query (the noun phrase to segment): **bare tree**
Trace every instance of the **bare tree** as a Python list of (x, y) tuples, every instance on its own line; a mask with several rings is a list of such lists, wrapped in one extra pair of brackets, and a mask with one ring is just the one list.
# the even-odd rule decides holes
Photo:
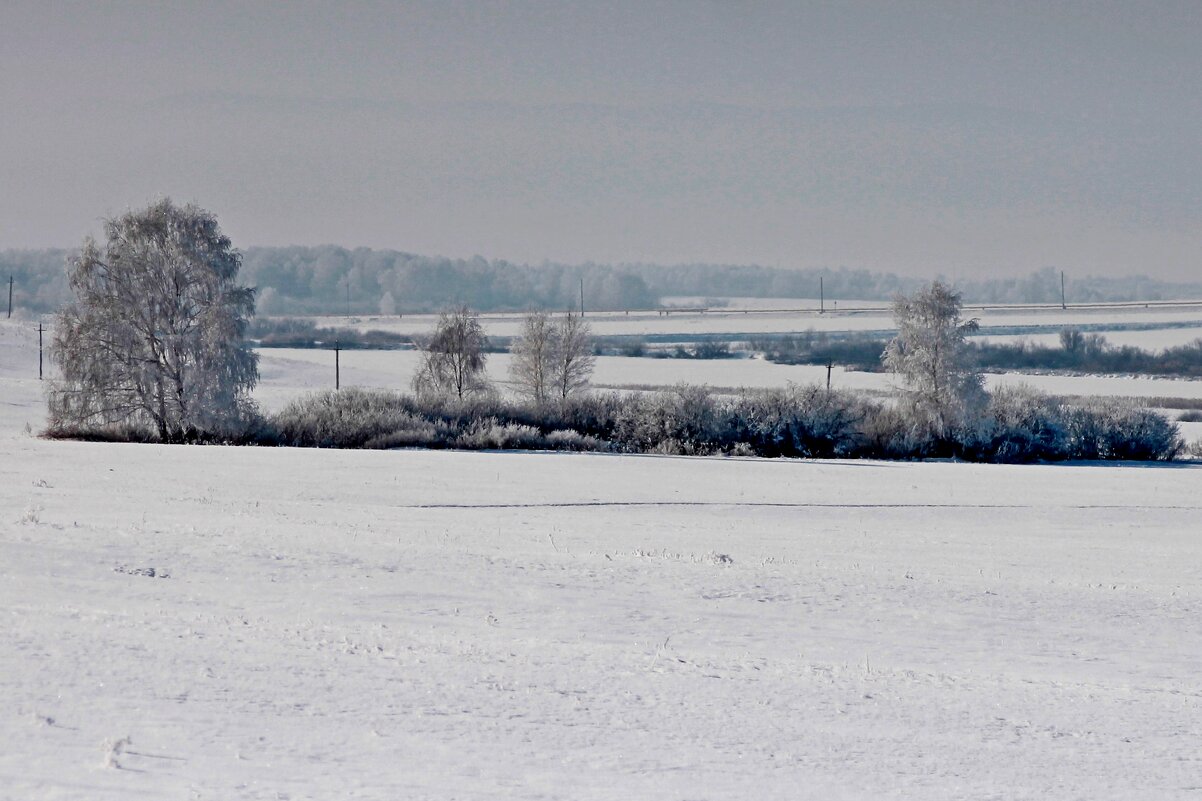
[(478, 320), (466, 306), (441, 313), (434, 333), (421, 344), (423, 355), (421, 364), (413, 379), (413, 389), (420, 395), (451, 395), (459, 399), (490, 390), (485, 373), (487, 338)]
[(58, 313), (51, 352), (61, 372), (49, 394), (51, 427), (84, 429), (116, 423), (151, 426), (162, 441), (189, 441), (208, 434), (225, 433), (254, 410), (248, 394), (258, 380), (257, 357), (242, 339), (255, 307), (254, 290), (235, 283), (242, 257), (220, 231), (215, 216), (193, 205), (179, 207), (166, 198), (143, 210), (105, 221), (106, 242), (103, 248), (90, 238), (69, 265), (69, 279), (76, 299)]
[(882, 357), (887, 367), (903, 379), (903, 405), (913, 421), (938, 437), (944, 437), (983, 407), (986, 400), (981, 373), (972, 364), (965, 337), (979, 328), (976, 320), (961, 320), (961, 296), (938, 280), (912, 296), (900, 296), (894, 301), (893, 312), (898, 334), (888, 345)]
[(553, 370), (553, 385), (555, 394), (562, 400), (586, 387), (593, 371), (595, 359), (592, 349), (591, 329), (581, 315), (575, 315), (569, 312), (556, 329)]
[(1062, 349), (1071, 354), (1075, 354), (1082, 350), (1084, 339), (1084, 335), (1080, 329), (1074, 326), (1068, 326), (1060, 330), (1059, 335), (1059, 339)]
[(545, 403), (554, 391), (554, 377), (559, 347), (559, 330), (546, 312), (538, 311), (525, 316), (521, 335), (514, 342), (511, 348), (512, 357), (509, 370), (511, 378), (522, 395), (539, 404)]

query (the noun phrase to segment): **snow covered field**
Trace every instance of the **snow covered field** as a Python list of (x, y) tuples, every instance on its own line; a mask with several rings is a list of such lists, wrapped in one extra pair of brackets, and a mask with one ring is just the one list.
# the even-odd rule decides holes
[[(825, 332), (883, 332), (894, 328), (889, 307), (878, 302), (842, 301), (845, 310), (848, 303), (855, 303), (859, 311), (838, 310), (828, 301), (828, 312), (820, 315), (816, 299), (784, 300), (767, 304), (750, 304), (704, 311), (645, 312), (589, 312), (586, 318), (597, 336), (741, 335), (814, 331)], [(1202, 306), (1170, 306), (1091, 308), (1046, 308), (965, 307), (964, 317), (978, 319), (983, 330), (1005, 335), (1008, 328), (1039, 326), (1056, 328), (1071, 325), (1117, 331), (1126, 326), (1202, 326)], [(408, 313), (402, 317), (326, 317), (313, 319), (320, 325), (376, 329), (405, 334), (426, 334), (433, 328), (438, 315)], [(478, 316), (489, 336), (516, 336), (520, 331), (522, 314), (488, 313)], [(796, 306), (781, 306), (792, 301)]]
[[(789, 383), (825, 383), (826, 367), (815, 365), (781, 365), (759, 359), (694, 360), (621, 357), (597, 357), (593, 383), (604, 388), (647, 387), (669, 387), (681, 383), (704, 384), (723, 389), (746, 387), (778, 387)], [(1025, 383), (1049, 394), (1117, 397), (1162, 397), (1202, 399), (1202, 381), (1182, 379), (1121, 376), (1084, 376), (1007, 373), (986, 375), (989, 388)], [(260, 352), (263, 385), (255, 392), (265, 407), (275, 409), (296, 395), (297, 385), (309, 389), (334, 388), (334, 352), (306, 349), (265, 349)], [(343, 351), (340, 356), (341, 384), (407, 390), (418, 365), (419, 355), (413, 351)], [(832, 386), (846, 389), (883, 392), (890, 391), (894, 380), (890, 374), (850, 371), (837, 368), (832, 373)], [(487, 373), (500, 385), (508, 381), (509, 354), (488, 354)]]
[[(863, 799), (1188, 799), (1202, 794), (1202, 534), (1199, 466), (1011, 466), (777, 461), (564, 454), (326, 451), (44, 442), (23, 433), (42, 424), (40, 388), (20, 367), (29, 343), (0, 326), (0, 483), (4, 508), (0, 531), (0, 798)], [(282, 396), (309, 380), (304, 361), (266, 360), (266, 388)]]
[[(1115, 346), (1131, 346), (1150, 351), (1160, 351), (1168, 347), (1180, 346), (1202, 338), (1202, 327), (1191, 326), (1142, 330), (1100, 330), (1092, 333), (1101, 333), (1109, 344)], [(1012, 343), (1024, 340), (1031, 343), (1054, 347), (1060, 347), (1059, 333), (1009, 335), (983, 335), (972, 339), (1000, 343)]]

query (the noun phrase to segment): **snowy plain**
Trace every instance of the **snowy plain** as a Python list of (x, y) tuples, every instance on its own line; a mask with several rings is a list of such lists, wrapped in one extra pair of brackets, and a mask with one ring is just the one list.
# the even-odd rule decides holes
[[(729, 336), (807, 332), (843, 333), (886, 332), (895, 328), (889, 307), (877, 301), (845, 301), (839, 309), (828, 304), (826, 312), (820, 313), (817, 299), (782, 300), (796, 305), (750, 304), (704, 310), (612, 312), (588, 312), (587, 319), (596, 336), (634, 336), (657, 337), (712, 335)], [(964, 317), (977, 319), (983, 332), (1005, 336), (1017, 328), (1043, 328), (1054, 334), (1061, 327), (1072, 325), (1105, 332), (1134, 327), (1146, 327), (1170, 330), (1177, 327), (1202, 328), (1202, 306), (1190, 301), (1174, 306), (1120, 306), (1103, 308), (1046, 306), (1042, 308), (994, 306), (964, 307)], [(351, 326), (363, 330), (375, 329), (410, 335), (428, 333), (437, 321), (437, 314), (406, 314), (402, 316), (312, 317), (319, 326)], [(477, 315), (489, 336), (514, 336), (520, 333), (523, 315), (518, 313), (486, 313)]]
[[(1166, 348), (1185, 345), (1202, 338), (1202, 327), (1192, 326), (1181, 326), (1140, 330), (1127, 330), (1103, 329), (1095, 332), (1102, 334), (1111, 346), (1129, 346), (1156, 352), (1161, 351)], [(1049, 347), (1060, 347), (1059, 333), (1051, 333), (1010, 335), (985, 335), (971, 338), (975, 341), (986, 341), (998, 343), (1012, 343), (1023, 341)]]
[[(801, 384), (825, 383), (826, 367), (819, 365), (780, 365), (761, 359), (699, 360), (597, 356), (593, 381), (597, 387), (609, 389), (644, 388), (669, 388), (679, 383), (704, 384), (723, 392), (745, 387), (779, 387), (791, 382)], [(1202, 381), (1162, 377), (1035, 374), (1037, 373), (987, 373), (986, 384), (991, 389), (1003, 386), (1028, 385), (1048, 394), (1109, 397), (1202, 399)], [(333, 389), (335, 376), (335, 356), (332, 351), (313, 349), (273, 349), (261, 349), (261, 370), (266, 380), (258, 395), (266, 407), (275, 408), (295, 396), (297, 384), (308, 389)], [(407, 390), (420, 361), (416, 351), (378, 351), (358, 350), (340, 352), (339, 369), (342, 384)], [(895, 382), (890, 373), (864, 372), (835, 368), (832, 372), (832, 387), (876, 393), (890, 392)], [(488, 354), (486, 368), (490, 379), (502, 386), (508, 381), (509, 354)]]
[[(1006, 466), (509, 453), (381, 452), (43, 442), (25, 432), (42, 424), (43, 404), (26, 330), (0, 325), (0, 636), (0, 798), (729, 799), (1190, 799), (1202, 795), (1202, 468), (1191, 464)], [(300, 391), (309, 378), (303, 361), (266, 360), (262, 398), (275, 400)]]

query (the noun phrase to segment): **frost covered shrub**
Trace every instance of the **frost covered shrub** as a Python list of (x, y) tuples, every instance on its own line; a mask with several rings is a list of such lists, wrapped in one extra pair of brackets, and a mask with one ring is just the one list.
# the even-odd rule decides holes
[(985, 415), (973, 426), (962, 429), (959, 436), (960, 456), (974, 460), (1000, 462), (1073, 459), (1092, 460), (1131, 460), (1144, 461), (1171, 460), (1181, 451), (1182, 443), (1175, 423), (1149, 409), (1118, 401), (1104, 401), (1078, 407), (1062, 406), (1028, 387), (1000, 389), (992, 395)]
[(424, 447), (431, 448), (440, 446), (451, 439), (450, 429), (447, 425), (411, 417), (404, 427), (370, 438), (361, 446), (366, 449), (389, 449), (411, 447)]
[(573, 395), (540, 411), (544, 424), (555, 429), (565, 429), (578, 432), (584, 436), (607, 442), (614, 440), (614, 432), (620, 411), (631, 399), (614, 392), (594, 392), (586, 394)]
[(825, 457), (859, 455), (862, 441), (859, 427), (871, 405), (847, 392), (826, 390), (816, 386), (790, 386), (784, 389), (749, 391), (735, 399), (716, 400), (705, 387), (681, 385), (664, 392), (625, 397), (613, 408), (616, 415), (612, 439), (620, 451), (682, 454), (702, 454), (728, 451), (774, 457)]
[(349, 388), (308, 395), (295, 401), (273, 416), (257, 441), (261, 444), (309, 447), (364, 448), (383, 449), (405, 447), (479, 449), (531, 449), (600, 450), (606, 447), (604, 441), (573, 430), (538, 426), (538, 412), (531, 405), (507, 404), (493, 396), (460, 400), (452, 397), (423, 396), (417, 397), (384, 391)]
[(311, 447), (608, 450), (639, 453), (702, 454), (723, 453), (777, 457), (839, 457), (901, 459), (954, 456), (971, 460), (1009, 462), (1066, 459), (1164, 460), (1173, 458), (1183, 447), (1175, 424), (1148, 409), (1111, 402), (1073, 408), (1061, 406), (1027, 388), (998, 390), (974, 425), (963, 424), (944, 436), (935, 436), (928, 426), (917, 425), (906, 409), (815, 386), (799, 386), (747, 392), (735, 398), (714, 397), (705, 387), (682, 385), (665, 392), (620, 395), (615, 393), (583, 396), (563, 402), (522, 403), (491, 396), (471, 398), (417, 397), (379, 390), (346, 389), (301, 397), (270, 418), (253, 442)]
[(584, 435), (575, 430), (567, 430), (562, 429), (553, 431), (546, 435), (546, 446), (552, 450), (577, 451), (603, 451), (607, 449), (605, 443), (591, 436)]
[(866, 404), (864, 416), (859, 426), (860, 445), (854, 455), (865, 458), (890, 459), (914, 459), (932, 455), (934, 448), (933, 439), (927, 430), (914, 427), (908, 415), (902, 410), (892, 405)]
[(349, 388), (344, 390), (315, 393), (295, 400), (269, 418), (270, 436), (276, 444), (306, 447), (339, 447), (343, 448), (390, 447), (381, 443), (388, 437), (405, 436), (398, 432), (410, 432), (407, 436), (415, 441), (419, 432), (430, 433), (429, 423), (407, 410), (404, 397), (396, 393)]
[(728, 409), (730, 436), (736, 443), (744, 443), (756, 454), (773, 457), (829, 457), (850, 455), (856, 451), (862, 438), (859, 426), (867, 414), (867, 403), (848, 392), (827, 390), (817, 386), (799, 386), (791, 384), (783, 389), (772, 389), (746, 393)]
[(1202, 439), (1198, 439), (1184, 445), (1182, 450), (1182, 454), (1193, 460), (1202, 459)]
[(511, 422), (505, 422), (494, 417), (472, 421), (464, 431), (457, 436), (454, 442), (455, 447), (471, 450), (504, 449), (534, 449), (546, 447), (546, 439), (536, 428)]
[(432, 394), (400, 395), (399, 402), (411, 413), (426, 419), (441, 421), (456, 429), (466, 426), (477, 420), (493, 417), (510, 419), (516, 407), (508, 404), (495, 394), (486, 393), (460, 399), (454, 396)]
[(662, 422), (658, 420), (658, 405), (654, 398), (641, 395), (627, 397), (615, 410), (614, 424), (612, 433), (613, 439), (619, 450), (630, 452), (646, 452), (651, 450), (664, 440), (670, 438), (670, 434), (665, 434)]
[(1108, 443), (1108, 458), (1119, 459), (1162, 461), (1173, 460), (1181, 451), (1184, 444), (1177, 425), (1160, 414), (1145, 408), (1126, 408), (1113, 418), (1113, 425)]
[(52, 420), (42, 436), (51, 439), (76, 440), (98, 442), (114, 442), (147, 443), (159, 441), (157, 433), (147, 425), (127, 422), (98, 425), (92, 424), (80, 426)]
[(966, 426), (961, 434), (962, 457), (978, 460), (1010, 463), (1067, 458), (1069, 450), (1065, 412), (1046, 396), (1026, 386), (1000, 388), (992, 393), (984, 417), (974, 426)]
[(1171, 460), (1181, 451), (1183, 444), (1176, 424), (1156, 412), (1126, 403), (1111, 401), (1074, 409), (1066, 414), (1070, 458), (1091, 459), (1155, 461)]
[(544, 432), (538, 427), (496, 417), (488, 417), (474, 420), (465, 420), (463, 428), (449, 443), (450, 447), (472, 450), (500, 450), (504, 449), (594, 451), (605, 449), (605, 444), (600, 440), (571, 429), (555, 429)]
[(626, 399), (617, 410), (613, 436), (618, 449), (630, 452), (651, 452), (681, 454), (698, 454), (714, 452), (722, 447), (724, 438), (719, 430), (717, 407), (707, 388), (682, 384), (668, 391), (638, 395)]

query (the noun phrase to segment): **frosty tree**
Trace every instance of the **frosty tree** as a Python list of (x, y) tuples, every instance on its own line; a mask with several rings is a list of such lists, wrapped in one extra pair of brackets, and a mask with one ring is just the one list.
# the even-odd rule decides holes
[(960, 295), (940, 281), (936, 281), (927, 288), (911, 296), (899, 296), (893, 303), (893, 313), (898, 333), (884, 351), (883, 360), (888, 369), (900, 376), (904, 384), (902, 391), (903, 406), (913, 423), (939, 438), (946, 437), (953, 428), (964, 423), (983, 406), (986, 399), (981, 373), (971, 364), (965, 337), (979, 328), (976, 320), (962, 321)]
[(215, 216), (193, 205), (178, 207), (166, 198), (146, 208), (106, 221), (104, 246), (89, 238), (69, 266), (69, 280), (76, 299), (57, 314), (51, 353), (61, 372), (49, 394), (50, 426), (83, 430), (113, 424), (149, 425), (163, 442), (180, 442), (229, 432), (254, 409), (248, 395), (258, 380), (257, 357), (246, 345), (242, 336), (255, 309), (254, 290), (235, 283), (241, 259), (219, 228)]
[(537, 403), (542, 403), (553, 397), (563, 399), (587, 386), (594, 364), (591, 331), (581, 316), (570, 313), (558, 324), (545, 312), (535, 312), (525, 318), (521, 335), (515, 341), (511, 350), (513, 358), (510, 364), (510, 375), (520, 393)]
[(557, 340), (556, 327), (548, 314), (540, 311), (527, 315), (523, 322), (522, 333), (513, 343), (511, 349), (510, 375), (519, 393), (538, 404), (545, 403), (553, 390)]
[(441, 314), (433, 334), (422, 343), (423, 356), (418, 370), (413, 379), (413, 389), (420, 395), (450, 395), (460, 399), (489, 390), (489, 386), (485, 373), (487, 338), (478, 320), (465, 306)]
[(587, 386), (593, 370), (595, 358), (593, 354), (591, 330), (582, 315), (575, 315), (569, 312), (557, 328), (553, 368), (554, 392), (559, 398), (564, 399)]

